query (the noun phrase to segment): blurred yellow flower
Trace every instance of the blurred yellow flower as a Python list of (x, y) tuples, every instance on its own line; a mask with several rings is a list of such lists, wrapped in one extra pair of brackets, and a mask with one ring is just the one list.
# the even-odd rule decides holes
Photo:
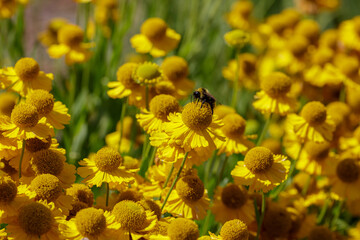
[(235, 48), (241, 49), (242, 47), (250, 41), (250, 34), (242, 30), (238, 29), (225, 33), (224, 38), (227, 44), (232, 47)]
[(60, 18), (53, 18), (48, 25), (46, 30), (40, 33), (39, 32), (38, 38), (41, 43), (46, 47), (49, 47), (54, 44), (59, 44), (58, 39), (58, 33), (60, 28), (69, 23), (66, 19)]

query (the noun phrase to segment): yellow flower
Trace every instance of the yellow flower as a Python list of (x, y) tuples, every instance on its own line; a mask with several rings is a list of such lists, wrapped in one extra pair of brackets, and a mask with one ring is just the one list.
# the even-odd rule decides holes
[(356, 227), (349, 229), (348, 233), (350, 237), (350, 240), (355, 240), (360, 239), (360, 222), (358, 222), (356, 226)]
[(310, 19), (303, 19), (297, 24), (294, 30), (294, 34), (304, 36), (309, 42), (311, 44), (315, 45), (317, 42), (320, 35), (320, 27), (318, 23), (314, 20)]
[(218, 187), (215, 193), (214, 199), (214, 203), (211, 210), (215, 216), (216, 221), (223, 223), (227, 221), (235, 219), (239, 219), (247, 224), (252, 223), (255, 219), (255, 213), (253, 201), (249, 197), (246, 189), (233, 183), (229, 183), (224, 187)]
[(58, 44), (54, 44), (49, 47), (48, 50), (50, 57), (55, 58), (60, 58), (65, 55), (66, 64), (71, 65), (75, 63), (79, 63), (86, 62), (91, 57), (92, 53), (88, 50), (93, 47), (93, 43), (83, 43), (84, 37), (84, 32), (79, 26), (75, 25), (68, 24), (61, 27), (58, 32)]
[(339, 140), (339, 148), (347, 154), (354, 157), (359, 158), (360, 158), (360, 127), (357, 127), (354, 131), (352, 136), (348, 138), (342, 137)]
[(232, 47), (235, 48), (241, 48), (250, 41), (250, 37), (249, 33), (239, 29), (237, 29), (226, 33), (224, 36), (224, 38), (227, 44)]
[(263, 222), (263, 235), (269, 238), (269, 239), (273, 239), (282, 238), (287, 239), (288, 236), (292, 226), (291, 216), (290, 214), (285, 207), (286, 206), (281, 206), (277, 204), (273, 203), (274, 204), (269, 204), (266, 208), (265, 216)]
[(351, 50), (355, 50), (359, 51), (360, 47), (356, 44), (360, 39), (360, 31), (359, 33), (360, 25), (360, 17), (356, 15), (353, 19), (344, 21), (340, 24), (339, 29), (339, 39), (345, 46), (347, 48)]
[(245, 240), (249, 239), (249, 233), (247, 225), (239, 219), (235, 219), (233, 220), (228, 221), (222, 226), (219, 237), (214, 234), (210, 232), (210, 239), (223, 240)]
[(101, 26), (104, 36), (108, 38), (109, 37), (111, 36), (111, 21), (116, 21), (118, 18), (118, 2), (115, 0), (103, 0), (101, 1), (95, 1), (95, 21)]
[(200, 177), (188, 175), (190, 176), (185, 176), (179, 179), (176, 184), (176, 190), (172, 191), (165, 205), (164, 210), (165, 211), (177, 216), (198, 220), (202, 219), (206, 216), (206, 212), (209, 207), (209, 203), (210, 201), (206, 193), (203, 182), (198, 178)]
[(46, 30), (40, 33), (39, 32), (38, 38), (42, 45), (46, 46), (44, 47), (49, 47), (54, 44), (58, 44), (58, 32), (60, 28), (67, 24), (69, 24), (67, 20), (62, 18), (53, 18), (48, 25)]
[(124, 231), (119, 231), (120, 227), (119, 223), (115, 222), (115, 218), (110, 212), (90, 207), (91, 208), (86, 208), (79, 211), (76, 216), (68, 221), (62, 221), (59, 226), (59, 230), (63, 236), (67, 239), (79, 240), (87, 238), (88, 239), (104, 239), (113, 240), (118, 239), (121, 235), (125, 235)]
[(66, 194), (72, 197), (75, 202), (81, 202), (86, 204), (86, 206), (90, 207), (93, 205), (94, 201), (94, 195), (90, 188), (87, 186), (83, 184), (74, 183), (70, 187), (66, 189)]
[(0, 94), (0, 115), (6, 115), (10, 117), (11, 115), (11, 113), (17, 102), (18, 97), (17, 99), (16, 95), (8, 92), (5, 92)]
[(176, 113), (180, 111), (180, 106), (176, 98), (170, 95), (161, 94), (156, 96), (151, 100), (149, 105), (150, 107), (150, 111), (145, 110), (147, 109), (142, 109), (142, 113), (135, 115), (140, 125), (147, 133), (151, 134), (155, 132), (160, 132), (163, 130), (165, 122), (169, 122), (168, 118), (167, 118), (170, 113)]
[(263, 192), (267, 192), (272, 189), (276, 186), (280, 185), (286, 178), (290, 167), (290, 161), (287, 160), (285, 156), (279, 155), (275, 155), (268, 149), (264, 147), (255, 147), (248, 151), (246, 155), (244, 161), (239, 161), (234, 169), (232, 170), (231, 175), (233, 176), (235, 183), (249, 186), (249, 191), (257, 191), (262, 190)]
[(26, 96), (30, 92), (36, 89), (43, 89), (47, 91), (51, 91), (52, 87), (53, 74), (46, 74), (40, 70), (40, 66), (34, 59), (30, 58), (22, 58), (17, 61), (14, 67), (10, 67), (4, 68), (2, 73), (4, 77), (5, 81), (10, 81), (11, 85), (9, 89), (18, 93), (22, 96)]
[(84, 178), (83, 182), (90, 186), (96, 185), (97, 187), (101, 186), (103, 182), (110, 183), (119, 184), (126, 183), (130, 183), (135, 180), (132, 174), (125, 170), (125, 166), (122, 165), (123, 159), (121, 155), (117, 151), (113, 149), (108, 147), (104, 147), (98, 151), (95, 155), (89, 159), (86, 158), (78, 163), (83, 167), (78, 167), (77, 171), (80, 176)]
[(17, 0), (0, 0), (0, 19), (3, 18), (10, 18), (15, 14), (17, 7)]
[(155, 57), (159, 57), (164, 56), (170, 51), (176, 48), (181, 38), (181, 36), (172, 29), (168, 27), (166, 23), (162, 19), (158, 18), (149, 18), (142, 24), (141, 29), (141, 34), (137, 34), (132, 37), (130, 41), (133, 48), (135, 48), (136, 52), (146, 54), (144, 53), (148, 53)]
[(334, 233), (328, 228), (324, 226), (314, 226), (310, 231), (309, 235), (307, 239), (310, 240), (324, 239), (331, 240), (335, 240), (337, 239)]
[(154, 85), (164, 80), (164, 77), (162, 69), (155, 63), (151, 62), (145, 62), (140, 64), (139, 64), (133, 71), (132, 77), (135, 81), (137, 84), (144, 85)]
[(200, 234), (199, 229), (196, 223), (188, 219), (182, 218), (177, 218), (173, 220), (172, 220), (170, 224), (167, 229), (167, 235), (168, 237), (163, 239), (169, 240), (167, 239), (176, 240), (185, 239), (192, 240), (197, 240)]
[(289, 97), (289, 92), (292, 84), (290, 78), (284, 74), (280, 72), (275, 72), (270, 74), (262, 79), (261, 84), (262, 91), (256, 93), (255, 97), (256, 100), (253, 104), (254, 108), (264, 113), (273, 113), (278, 114), (283, 116), (290, 112), (294, 110), (296, 106), (296, 100), (290, 96)]
[(313, 1), (305, 0), (299, 0), (295, 1), (297, 9), (299, 9), (302, 13), (310, 15), (314, 15), (318, 14), (321, 10), (330, 11), (336, 9), (339, 5), (339, 0), (317, 0)]
[(297, 136), (302, 142), (307, 141), (313, 141), (319, 143), (326, 141), (332, 141), (333, 133), (335, 129), (335, 124), (331, 117), (327, 112), (326, 108), (321, 102), (313, 101), (308, 103), (303, 107), (301, 111), (300, 116), (293, 114), (288, 115), (288, 119), (289, 123)]
[(237, 1), (232, 5), (231, 10), (230, 12), (226, 14), (226, 19), (228, 23), (232, 28), (243, 29), (249, 29), (250, 25), (250, 16), (253, 9), (253, 3), (250, 1), (245, 0), (247, 1)]
[(214, 109), (214, 115), (218, 116), (219, 119), (223, 119), (225, 116), (229, 114), (236, 113), (235, 109), (229, 106), (225, 105), (217, 105)]

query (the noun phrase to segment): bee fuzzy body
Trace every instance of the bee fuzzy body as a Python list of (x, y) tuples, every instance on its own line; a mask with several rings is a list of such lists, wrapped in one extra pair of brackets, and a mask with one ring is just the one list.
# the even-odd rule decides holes
[(214, 109), (216, 104), (216, 100), (210, 93), (207, 89), (203, 88), (199, 88), (193, 92), (194, 101), (199, 102), (201, 102), (201, 108), (206, 102), (211, 108), (213, 114), (213, 109)]

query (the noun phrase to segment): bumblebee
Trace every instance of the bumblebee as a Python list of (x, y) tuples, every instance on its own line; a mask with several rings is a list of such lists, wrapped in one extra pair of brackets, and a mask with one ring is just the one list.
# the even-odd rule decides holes
[(199, 88), (193, 92), (194, 101), (199, 102), (201, 102), (201, 106), (199, 107), (202, 107), (204, 103), (208, 103), (211, 108), (213, 114), (213, 111), (215, 107), (216, 103), (216, 99), (211, 95), (207, 89), (203, 88)]

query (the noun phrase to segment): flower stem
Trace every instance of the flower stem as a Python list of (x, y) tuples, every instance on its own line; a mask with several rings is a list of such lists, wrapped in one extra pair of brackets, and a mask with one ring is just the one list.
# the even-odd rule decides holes
[(229, 157), (227, 156), (226, 156), (222, 164), (221, 169), (218, 176), (216, 183), (216, 184), (215, 188), (218, 184), (219, 186), (219, 184), (222, 179), (225, 168), (227, 162)]
[(215, 150), (210, 161), (207, 161), (206, 165), (204, 183), (205, 181), (205, 185), (206, 183), (207, 185), (210, 175), (211, 177), (212, 171), (214, 164), (217, 154), (218, 150)]
[(261, 227), (264, 219), (265, 211), (265, 195), (263, 191), (261, 191), (262, 198), (261, 213), (260, 218), (258, 222), (258, 226), (257, 231), (256, 240), (258, 240), (260, 235)]
[(301, 193), (303, 197), (304, 196), (305, 197), (307, 193), (312, 179), (312, 175), (309, 175), (309, 176), (303, 188)]
[(186, 159), (188, 155), (188, 152), (186, 152), (183, 159), (179, 170), (170, 188), (162, 205), (161, 210), (163, 210), (163, 208), (164, 208), (167, 201), (175, 185), (178, 179), (185, 164)]
[(232, 98), (231, 105), (232, 108), (236, 109), (237, 102), (237, 98), (239, 85), (238, 80), (239, 82), (239, 71), (240, 67), (239, 60), (239, 54), (240, 50), (238, 49), (236, 49), (236, 68), (234, 82)]
[(272, 112), (269, 117), (266, 121), (259, 138), (258, 139), (256, 146), (259, 146), (262, 142), (262, 141), (266, 134), (271, 121), (272, 116)]
[(109, 199), (109, 183), (106, 183), (106, 207), (108, 207)]
[(316, 223), (320, 225), (320, 223), (321, 225), (323, 221), (327, 211), (329, 203), (330, 203), (330, 200), (328, 199), (326, 199), (324, 205), (321, 210), (317, 218), (317, 219)]
[(170, 171), (164, 184), (162, 188), (163, 189), (166, 187), (170, 179), (174, 169), (174, 162), (171, 167)]
[(24, 155), (24, 153), (26, 141), (24, 138), (22, 144), (22, 148), (19, 164), (19, 180), (21, 177), (21, 172), (22, 162)]
[(123, 134), (124, 118), (126, 110), (127, 105), (127, 101), (126, 101), (124, 102), (123, 102), (121, 111), (120, 120), (120, 133), (118, 145), (118, 150), (120, 153), (121, 144), (123, 136)]
[(336, 230), (336, 225), (335, 225), (340, 215), (344, 201), (343, 200), (339, 200), (337, 204), (337, 208), (335, 209), (335, 213), (330, 225), (332, 231)]

